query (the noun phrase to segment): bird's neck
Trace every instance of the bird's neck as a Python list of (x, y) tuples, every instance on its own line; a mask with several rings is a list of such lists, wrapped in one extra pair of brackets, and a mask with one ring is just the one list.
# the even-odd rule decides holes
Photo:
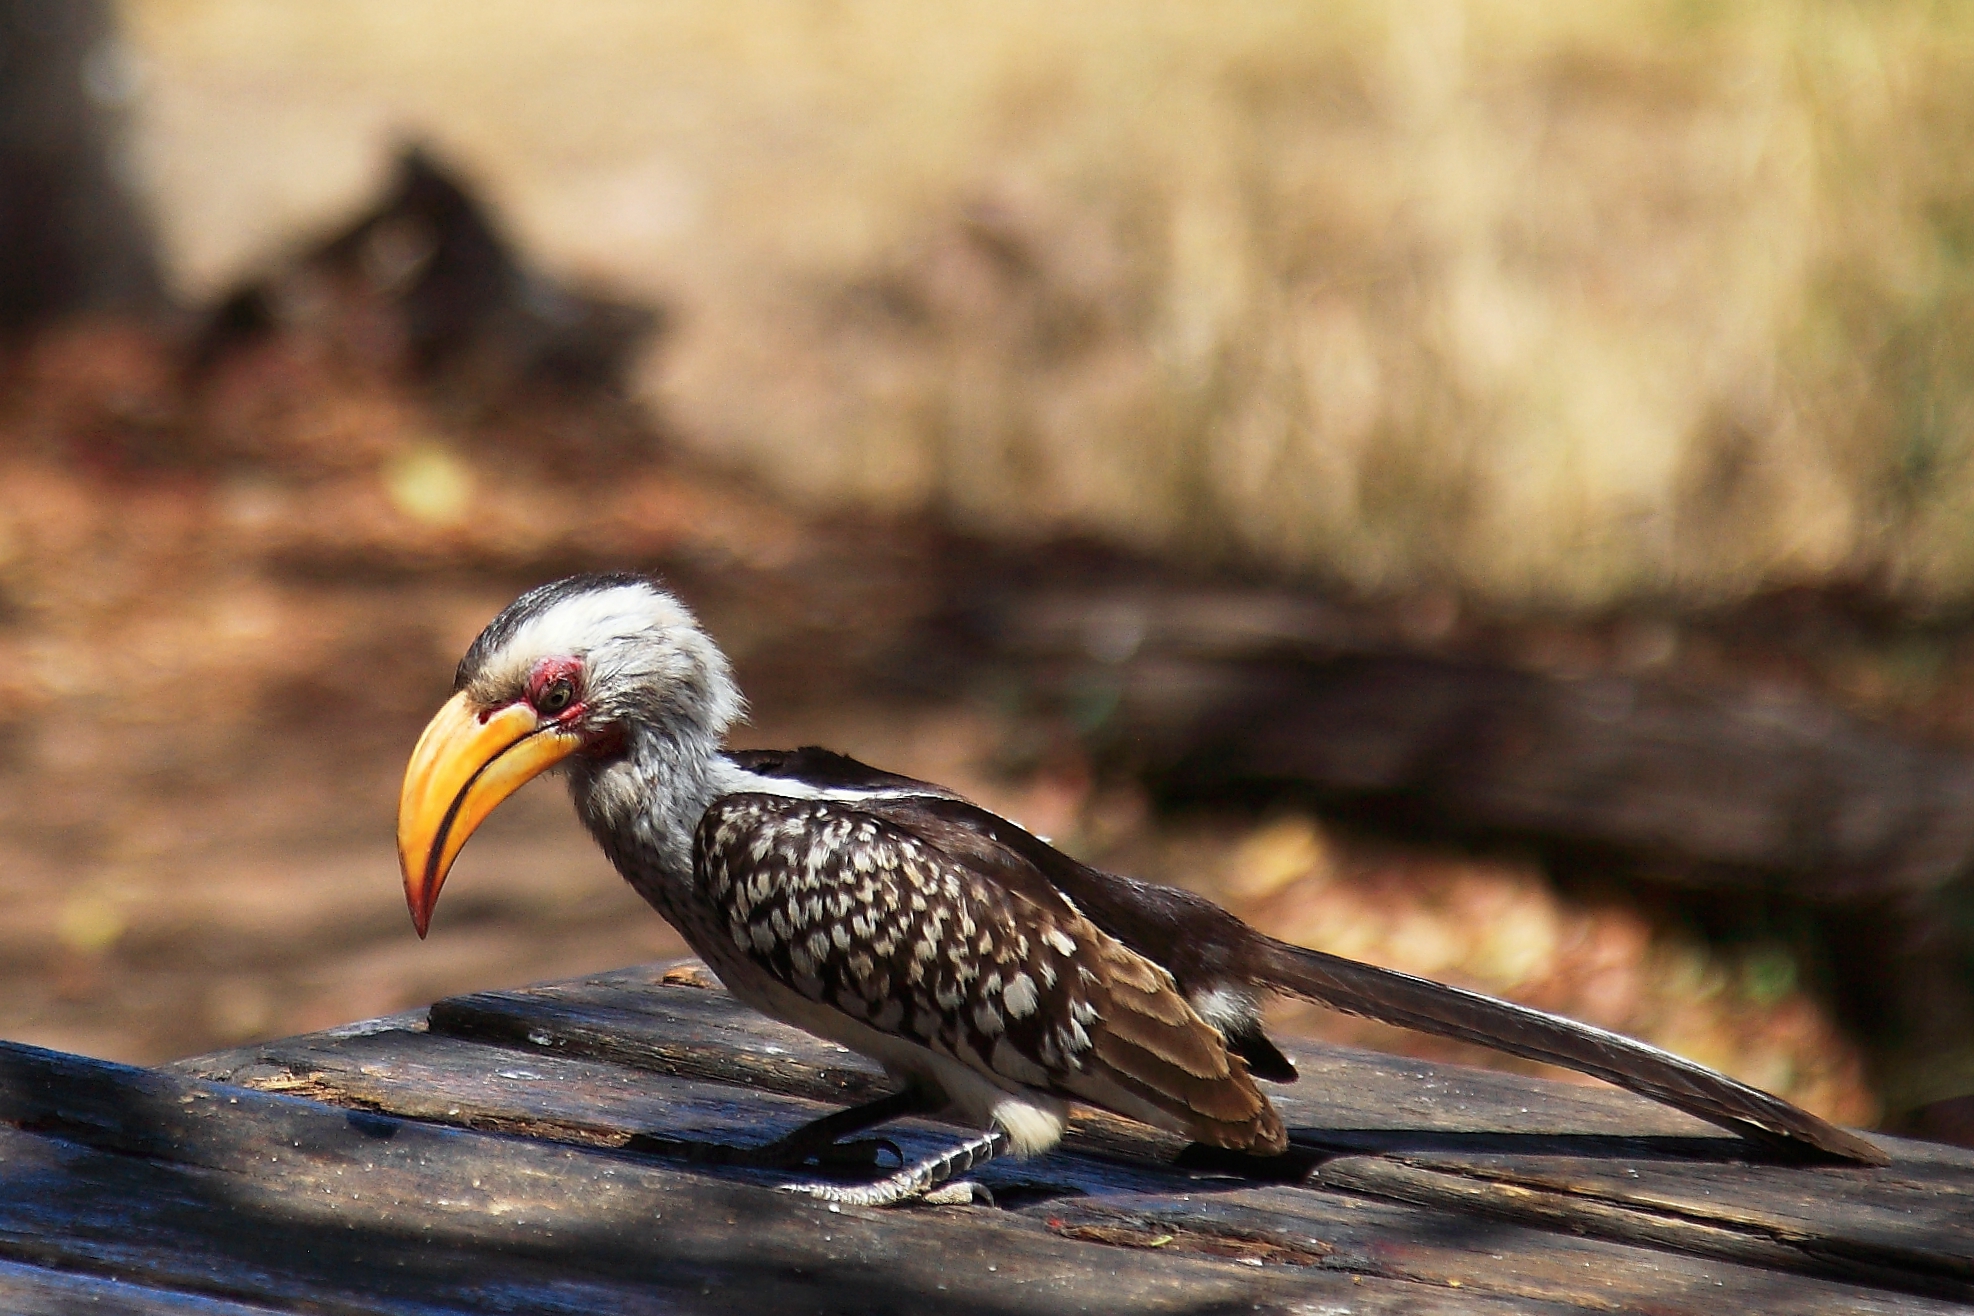
[(735, 776), (743, 775), (721, 751), (723, 733), (710, 727), (674, 726), (659, 735), (643, 729), (632, 731), (624, 754), (604, 762), (577, 760), (570, 777), (572, 795), (581, 819), (624, 877), (661, 910), (692, 891), (694, 832), (712, 801), (736, 789)]

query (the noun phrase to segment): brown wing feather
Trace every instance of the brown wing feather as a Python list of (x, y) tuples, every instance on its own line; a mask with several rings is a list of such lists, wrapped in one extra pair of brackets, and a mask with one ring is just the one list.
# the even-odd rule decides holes
[(920, 836), (894, 808), (884, 818), (844, 802), (743, 793), (716, 801), (700, 824), (696, 845), (702, 893), (718, 911), (713, 961), (743, 961), (806, 998), (971, 1067), (1006, 1088), (1031, 1087), (1101, 1105), (1217, 1145), (1275, 1152), (1285, 1145), (1279, 1118), (1221, 1034), (1192, 1010), (1167, 972), (1098, 929), (1035, 874), (1017, 854), (971, 842), (948, 851), (936, 827)]
[(1179, 994), (1169, 974), (1093, 927), (1103, 971), (1107, 1007), (1093, 1036), (1092, 1056), (1085, 1068), (1098, 1082), (1069, 1081), (1069, 1090), (1101, 1104), (1101, 1082), (1112, 1082), (1166, 1114), (1173, 1125), (1200, 1142), (1276, 1154), (1287, 1145), (1278, 1114), (1256, 1085), (1243, 1060), (1231, 1052), (1220, 1032), (1201, 1019)]
[[(1088, 868), (1008, 821), (964, 801), (941, 797), (923, 805), (954, 830), (970, 829), (1032, 865), (1039, 878), (1120, 942), (1170, 970), (1188, 998), (1223, 988), (1251, 997), (1270, 990), (1301, 997), (1347, 1012), (1577, 1070), (1649, 1097), (1757, 1140), (1790, 1140), (1847, 1160), (1883, 1165), (1884, 1149), (1780, 1098), (1634, 1039), (1484, 995), (1279, 942), (1256, 932), (1231, 914), (1194, 893)], [(1251, 1036), (1229, 1039), (1264, 1065), (1269, 1078), (1293, 1080), (1294, 1070), (1255, 1028)]]

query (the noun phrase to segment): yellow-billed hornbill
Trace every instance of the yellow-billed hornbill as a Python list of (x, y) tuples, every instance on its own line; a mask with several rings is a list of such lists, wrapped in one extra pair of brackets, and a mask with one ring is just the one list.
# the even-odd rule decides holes
[[(836, 1201), (879, 1204), (907, 1199), (1000, 1152), (1037, 1153), (1057, 1143), (1074, 1099), (1218, 1146), (1267, 1156), (1287, 1147), (1283, 1121), (1255, 1080), (1292, 1081), (1297, 1072), (1260, 1029), (1258, 1002), (1272, 992), (1588, 1073), (1757, 1139), (1794, 1140), (1841, 1159), (1883, 1164), (1880, 1148), (1778, 1098), (1621, 1035), (1453, 987), (1286, 944), (1261, 934), (1201, 897), (1083, 866), (1018, 826), (935, 785), (880, 771), (826, 750), (728, 752), (723, 737), (744, 708), (725, 657), (678, 599), (641, 575), (578, 575), (528, 592), (491, 622), (460, 662), (453, 696), (425, 729), (406, 772), (398, 839), (411, 917), (423, 937), (444, 878), (467, 837), (510, 792), (553, 765), (566, 766), (577, 811), (615, 866), (744, 1003), (881, 1062), (905, 1091), (816, 1123), (826, 1141), (914, 1109), (942, 1109), (983, 1133), (950, 1153), (863, 1187), (797, 1186)], [(818, 1145), (794, 1136), (777, 1145), (799, 1157)]]

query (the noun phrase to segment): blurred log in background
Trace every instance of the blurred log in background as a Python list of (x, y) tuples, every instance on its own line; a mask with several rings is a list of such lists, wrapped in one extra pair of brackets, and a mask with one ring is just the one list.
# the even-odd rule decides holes
[[(1974, 990), (1965, 867), (1974, 830), (1968, 315), (1973, 31), (1939, 7), (1424, 4), (1212, 7), (848, 4), (278, 7), (191, 0), (63, 5), (0, 4), (0, 135), (7, 353), (0, 411), (0, 644), (9, 692), (1, 815), (9, 1035), (137, 1059), (334, 1022), (466, 988), (603, 966), (667, 948), (543, 789), (475, 848), (431, 946), (399, 925), (388, 843), (392, 774), (471, 632), (519, 586), (578, 566), (652, 566), (679, 583), (742, 663), (761, 741), (816, 739), (966, 788), (1094, 859), (1211, 890), (1287, 935), (1635, 1030), (1839, 1115), (1952, 1131), (1953, 1100), (1974, 1091)], [(1399, 1044), (1396, 1036), (1333, 1020), (1332, 1035)]]

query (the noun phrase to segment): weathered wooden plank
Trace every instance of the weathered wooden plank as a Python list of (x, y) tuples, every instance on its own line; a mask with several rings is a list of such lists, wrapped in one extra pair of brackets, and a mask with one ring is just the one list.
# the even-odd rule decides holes
[[(677, 966), (653, 964), (581, 980), (446, 999), (431, 1007), (430, 1028), (437, 1033), (596, 1058), (661, 1072), (745, 1082), (768, 1090), (832, 1101), (863, 1100), (887, 1090), (880, 1069), (852, 1052), (757, 1014), (724, 992), (665, 982)], [(1749, 1144), (1681, 1112), (1615, 1088), (1550, 1082), (1292, 1039), (1289, 1047), (1303, 1075), (1295, 1085), (1269, 1087), (1291, 1124), (1308, 1129), (1591, 1135), (1628, 1138), (1693, 1138), (1718, 1149), (1725, 1159), (1750, 1153)]]
[(1651, 1217), (1710, 1222), (1757, 1237), (1868, 1265), (1974, 1280), (1973, 1172), (1946, 1148), (1940, 1160), (1905, 1159), (1886, 1170), (1697, 1164), (1689, 1161), (1528, 1155), (1404, 1154), (1342, 1157), (1319, 1168), (1319, 1181), (1416, 1200), (1509, 1201), (1579, 1219), (1593, 1232), (1603, 1232), (1594, 1222)]
[[(393, 1109), (410, 1117), (606, 1146), (621, 1146), (631, 1132), (685, 1130), (680, 1136), (727, 1137), (739, 1129), (741, 1143), (769, 1141), (799, 1122), (846, 1104), (836, 1093), (845, 1088), (875, 1096), (888, 1089), (881, 1071), (858, 1056), (767, 1020), (717, 992), (712, 1002), (674, 1001), (673, 1018), (656, 1026), (644, 1012), (581, 1012), (554, 1002), (538, 1013), (528, 999), (496, 994), (472, 998), (465, 1045), (492, 1044), (486, 1054), (508, 1058), (485, 1066), (485, 1075), (427, 1073), (415, 1084), (391, 1082)], [(183, 1074), (360, 1106), (372, 1099), (363, 1075), (315, 1073), (316, 1066), (347, 1067), (348, 1058), (318, 1054), (327, 1043), (308, 1036), (174, 1062), (170, 1069)], [(1093, 1110), (1076, 1116), (1071, 1141), (1080, 1150), (1137, 1163), (1170, 1161), (1185, 1150), (1186, 1140)], [(617, 1078), (578, 1089), (516, 1124), (498, 1100), (487, 1101), (493, 1088), (523, 1082), (539, 1100), (554, 1090), (514, 1076), (565, 1073), (548, 1062), (597, 1058)], [(647, 1090), (651, 1074), (674, 1078), (705, 1077), (723, 1097), (678, 1110), (652, 1109), (640, 1128), (625, 1111), (612, 1109), (626, 1080)], [(755, 1030), (739, 1063), (726, 1064), (721, 1050), (702, 1039), (728, 1031)], [(692, 1041), (679, 1040), (669, 1030), (703, 1003), (705, 1019), (690, 1019)], [(402, 1068), (381, 1058), (366, 1064)], [(1298, 1173), (1308, 1165), (1307, 1158), (1293, 1162)]]
[[(201, 1076), (360, 1109), (460, 1127), (600, 1147), (623, 1148), (691, 1159), (691, 1143), (745, 1147), (765, 1144), (838, 1106), (713, 1080), (659, 1075), (618, 1065), (543, 1053), (528, 1054), (430, 1033), (390, 1032), (343, 1039), (300, 1038), (262, 1045), (248, 1060), (234, 1054), (218, 1067), (204, 1066)], [(1162, 1187), (1225, 1178), (1211, 1171), (1195, 1176), (1152, 1161), (1133, 1167), (1061, 1153), (1032, 1161), (995, 1161), (976, 1176), (998, 1190), (1012, 1188), (1027, 1197), (1105, 1191), (1115, 1186)], [(926, 1118), (888, 1123), (882, 1132), (909, 1157), (928, 1156), (953, 1145), (955, 1129)]]
[[(259, 1177), (225, 1173), (93, 1150), (59, 1139), (0, 1129), (0, 1251), (12, 1258), (223, 1299), (334, 1314), (507, 1312), (572, 1316), (579, 1312), (650, 1313), (690, 1308), (700, 1289), (725, 1278), (717, 1269), (655, 1265), (645, 1274), (626, 1274), (580, 1240), (564, 1262), (543, 1245), (545, 1229), (509, 1229), (504, 1243), (464, 1240), (420, 1227), (416, 1217), (423, 1200), (398, 1196), (389, 1171), (312, 1201), (309, 1184), (286, 1185), (271, 1166)], [(788, 1298), (771, 1283), (753, 1285), (742, 1296)]]
[[(1422, 1137), (1467, 1138), (1476, 1151), (1638, 1157), (1733, 1164), (1773, 1154), (1703, 1122), (1629, 1093), (1607, 1087), (1550, 1082), (1285, 1038), (1303, 1074), (1297, 1084), (1269, 1086), (1298, 1144), (1319, 1152), (1405, 1146)], [(435, 1031), (542, 1052), (587, 1056), (665, 1073), (692, 1074), (828, 1101), (860, 1100), (885, 1090), (877, 1068), (835, 1045), (757, 1015), (722, 991), (686, 988), (663, 981), (676, 968), (656, 964), (588, 979), (441, 1001), (431, 1011)], [(1179, 1139), (1092, 1111), (1076, 1119), (1073, 1134), (1085, 1149), (1138, 1159), (1177, 1153)], [(1952, 1162), (1974, 1175), (1974, 1153), (1945, 1151)], [(1902, 1157), (1938, 1156), (1924, 1144), (1904, 1143)]]
[[(1462, 1158), (1435, 1200), (1503, 1211), (1525, 1202), (1528, 1223), (1815, 1270), (1838, 1264), (1860, 1275), (1908, 1269), (1933, 1278), (1965, 1276), (1974, 1245), (1956, 1210), (1974, 1176), (1974, 1154), (1888, 1139), (1899, 1162), (1887, 1170), (1759, 1165), (1760, 1150), (1680, 1114), (1620, 1091), (1553, 1083), (1312, 1044), (1291, 1045), (1305, 1076), (1294, 1086), (1272, 1089), (1299, 1144), (1330, 1150), (1413, 1156), (1425, 1150)], [(442, 1002), (432, 1013), (434, 1029), (545, 1052), (578, 1054), (815, 1096), (876, 1083), (873, 1069), (841, 1049), (755, 1015), (723, 993), (667, 985), (665, 966), (651, 966), (587, 980)], [(1101, 1117), (1073, 1126), (1070, 1147), (1132, 1158), (1164, 1157), (1172, 1140)], [(1338, 1168), (1331, 1183), (1408, 1200), (1439, 1180)], [(1460, 1179), (1477, 1176), (1504, 1186), (1488, 1192)], [(737, 1037), (736, 1056), (773, 1058), (730, 1060), (723, 1046)], [(1492, 1155), (1484, 1174), (1473, 1155)]]
[(1823, 1275), (1872, 1286), (1964, 1300), (1974, 1299), (1974, 1292), (1957, 1260), (1921, 1247), (1887, 1249), (1870, 1246), (1851, 1238), (1779, 1234), (1756, 1226), (1734, 1227), (1715, 1218), (1637, 1208), (1595, 1198), (1529, 1188), (1515, 1183), (1440, 1173), (1381, 1158), (1351, 1157), (1325, 1164), (1317, 1175), (1323, 1185), (1367, 1193), (1380, 1198), (1555, 1229), (1615, 1242), (1658, 1247), (1737, 1261), (1774, 1270)]
[(1156, 1246), (1165, 1234), (1247, 1241), (1262, 1248), (1323, 1250), (1325, 1265), (1512, 1298), (1568, 1301), (1592, 1309), (1717, 1316), (1731, 1312), (1968, 1312), (1964, 1288), (1893, 1276), (1887, 1289), (1804, 1275), (1798, 1264), (1772, 1269), (1753, 1256), (1739, 1261), (1540, 1230), (1509, 1221), (1492, 1228), (1488, 1215), (1460, 1210), (1413, 1209), (1397, 1202), (1360, 1198), (1350, 1208), (1306, 1189), (1270, 1188), (1184, 1196), (1118, 1194), (1024, 1208), (1027, 1214), (1045, 1214), (1057, 1231), (1105, 1237), (1120, 1246)]
[[(677, 966), (651, 965), (580, 980), (443, 1000), (430, 1010), (430, 1027), (437, 1032), (544, 1053), (590, 1057), (667, 1074), (699, 1076), (842, 1104), (871, 1098), (889, 1089), (878, 1067), (835, 1044), (764, 1018), (725, 993), (664, 982)], [(1533, 1081), (1487, 1071), (1307, 1043), (1291, 1047), (1304, 1075), (1295, 1085), (1269, 1087), (1298, 1141), (1324, 1142), (1330, 1134), (1370, 1129), (1486, 1134), (1517, 1129), (1530, 1150), (1568, 1149), (1591, 1153), (1677, 1152), (1699, 1159), (1728, 1160), (1755, 1153), (1748, 1143), (1691, 1117), (1618, 1089)], [(1078, 1149), (1131, 1162), (1179, 1155), (1185, 1140), (1103, 1112), (1085, 1109), (1074, 1118), (1071, 1136)], [(1249, 1165), (1247, 1173), (1299, 1173), (1305, 1157), (1275, 1166)]]
[(444, 999), (430, 1008), (429, 1026), (433, 1032), (519, 1047), (599, 1059), (673, 1075), (712, 1078), (790, 1095), (845, 1104), (880, 1096), (890, 1089), (881, 1068), (840, 1046), (765, 1019), (724, 992), (662, 982), (667, 965), (653, 965), (588, 979)]
[[(1132, 1172), (1063, 1151), (1033, 1162), (992, 1165), (979, 1175), (1022, 1217), (1065, 1236), (1127, 1248), (1184, 1250), (1269, 1261), (1284, 1259), (1364, 1275), (1458, 1284), (1470, 1292), (1600, 1306), (1641, 1306), (1716, 1316), (1724, 1301), (1737, 1310), (1909, 1310), (1907, 1294), (1929, 1292), (1951, 1297), (1964, 1291), (1898, 1275), (1871, 1277), (1893, 1291), (1880, 1294), (1800, 1276), (1830, 1271), (1815, 1255), (1757, 1235), (1670, 1217), (1650, 1219), (1658, 1233), (1630, 1241), (1740, 1259), (1738, 1265), (1495, 1223), (1479, 1212), (1450, 1213), (1316, 1190), (1260, 1189), (1157, 1165)], [(321, 1042), (307, 1038), (263, 1046), (251, 1063), (232, 1065), (254, 1081), (401, 1114), (620, 1144), (635, 1132), (675, 1121), (694, 1136), (770, 1138), (824, 1107), (705, 1080), (675, 1078), (548, 1054), (525, 1055), (436, 1035), (403, 1032)], [(939, 1144), (940, 1133), (899, 1137), (911, 1155)]]
[(998, 1312), (1287, 1310), (1325, 1304), (1366, 1311), (1463, 1313), (1517, 1310), (1480, 1295), (1297, 1265), (1251, 1267), (1220, 1258), (1100, 1246), (980, 1210), (839, 1211), (763, 1189), (731, 1169), (719, 1177), (621, 1154), (450, 1129), (9, 1045), (0, 1045), (0, 1120), (38, 1132), (0, 1129), (0, 1256), (248, 1301), (304, 1302), (319, 1310), (599, 1312), (691, 1309)]
[(100, 1316), (274, 1316), (275, 1308), (245, 1304), (192, 1293), (181, 1293), (99, 1276), (60, 1271), (0, 1260), (0, 1310), (12, 1316), (72, 1316), (85, 1312)]
[[(155, 1067), (158, 1072), (238, 1084), (245, 1081), (233, 1075), (250, 1073), (261, 1060), (264, 1049), (270, 1043), (258, 1042), (172, 1061)], [(384, 1032), (422, 1032), (426, 1030), (427, 1010), (419, 1010), (369, 1019), (279, 1041), (275, 1045), (290, 1042), (309, 1045), (331, 1043), (337, 1040)]]

